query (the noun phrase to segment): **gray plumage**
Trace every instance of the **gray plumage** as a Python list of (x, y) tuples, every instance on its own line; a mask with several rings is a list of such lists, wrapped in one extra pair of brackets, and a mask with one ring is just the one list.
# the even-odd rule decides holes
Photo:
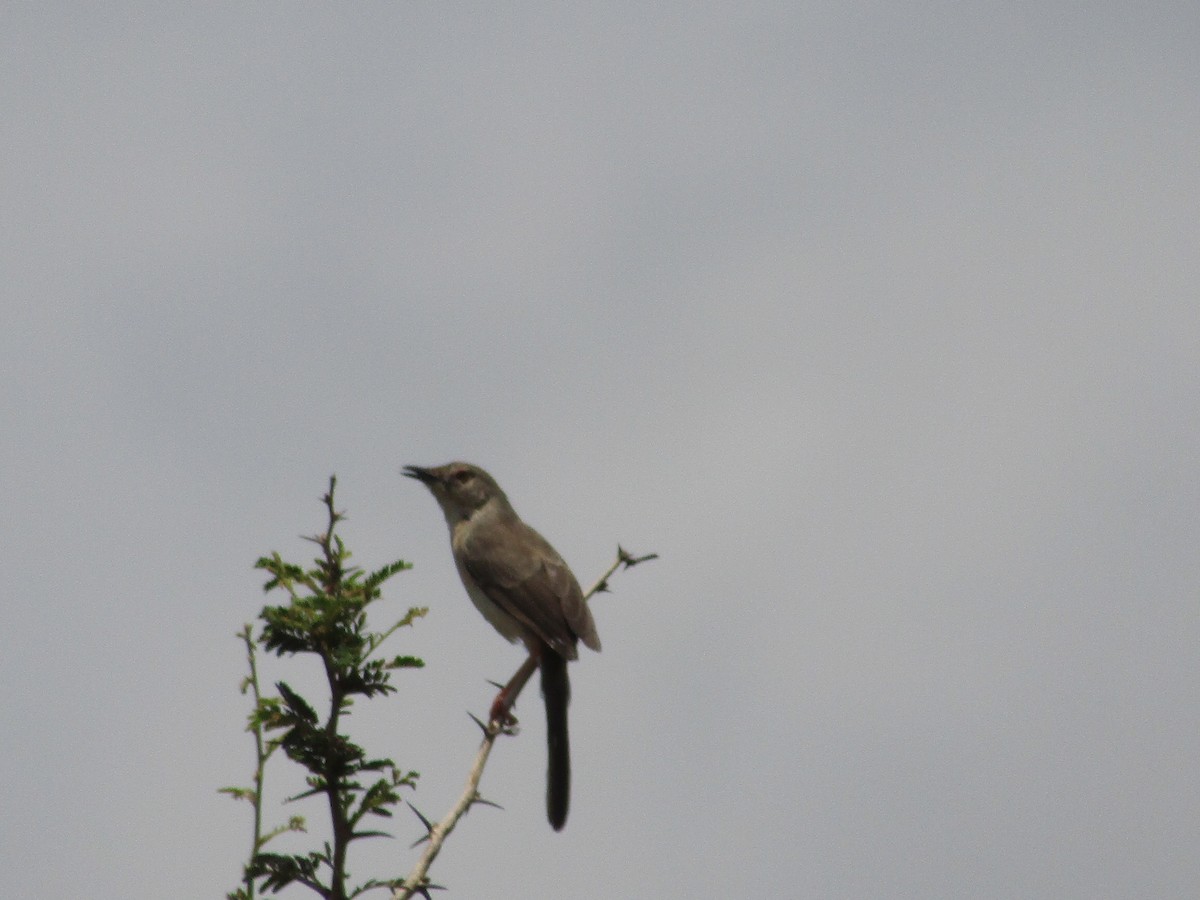
[(457, 462), (433, 468), (407, 466), (403, 473), (424, 483), (438, 501), (450, 530), (452, 550), (459, 575), (472, 601), (494, 628), (510, 641), (522, 640), (530, 653), (539, 655), (542, 689), (546, 701), (548, 745), (547, 814), (556, 831), (564, 826), (569, 806), (570, 767), (567, 716), (570, 691), (566, 662), (578, 658), (577, 641), (598, 652), (601, 644), (593, 620), (578, 583), (564, 560), (540, 534), (520, 520), (502, 489), (486, 471), (467, 463)]

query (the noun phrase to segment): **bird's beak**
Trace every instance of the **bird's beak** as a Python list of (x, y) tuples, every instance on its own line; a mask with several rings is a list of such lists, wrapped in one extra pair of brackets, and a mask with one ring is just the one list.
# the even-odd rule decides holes
[(417, 466), (403, 466), (402, 474), (420, 481), (428, 485), (436, 482), (440, 479), (429, 469)]

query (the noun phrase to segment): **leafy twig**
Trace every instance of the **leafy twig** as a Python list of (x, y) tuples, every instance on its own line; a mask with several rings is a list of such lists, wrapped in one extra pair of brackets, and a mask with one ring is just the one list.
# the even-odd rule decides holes
[[(381, 596), (380, 586), (393, 575), (411, 566), (399, 560), (369, 574), (348, 564), (350, 554), (335, 528), (345, 518), (334, 506), (335, 477), (330, 479), (328, 492), (321, 498), (328, 516), (324, 533), (309, 538), (321, 551), (310, 570), (284, 561), (277, 552), (256, 564), (271, 575), (264, 590), (282, 589), (291, 600), (285, 605), (264, 607), (259, 616), (264, 624), (256, 643), (279, 656), (315, 653), (322, 663), (329, 689), (328, 709), (322, 721), (312, 704), (283, 681), (277, 682), (278, 697), (261, 696), (250, 625), (241, 633), (249, 653), (251, 674), (245, 683), (254, 690), (255, 704), (250, 723), (255, 735), (257, 764), (254, 789), (226, 789), (255, 803), (253, 851), (244, 873), (243, 886), (228, 896), (234, 900), (253, 900), (256, 882), (261, 890), (276, 892), (292, 882), (306, 886), (326, 900), (347, 900), (383, 883), (372, 881), (353, 889), (347, 887), (346, 857), (351, 841), (384, 833), (361, 828), (366, 816), (390, 817), (400, 798), (399, 789), (413, 786), (418, 774), (401, 770), (388, 758), (373, 758), (341, 732), (342, 720), (356, 696), (371, 697), (395, 691), (389, 680), (393, 670), (423, 666), (415, 656), (377, 657), (373, 655), (387, 637), (427, 612), (416, 607), (381, 634), (367, 629), (366, 608)], [(261, 831), (263, 767), (275, 749), (282, 747), (288, 758), (306, 768), (308, 788), (290, 801), (323, 794), (329, 811), (332, 839), (318, 850), (294, 855), (263, 852), (268, 841), (286, 831), (304, 831), (304, 822), (298, 817), (264, 835)], [(281, 731), (280, 737), (266, 740), (266, 731)]]

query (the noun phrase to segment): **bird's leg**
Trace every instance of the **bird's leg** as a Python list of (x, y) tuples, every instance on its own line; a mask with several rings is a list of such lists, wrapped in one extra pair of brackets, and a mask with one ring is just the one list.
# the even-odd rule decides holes
[(498, 693), (493, 702), (489, 715), (490, 721), (499, 723), (504, 726), (509, 726), (516, 723), (516, 719), (511, 713), (511, 709), (524, 686), (539, 665), (543, 647), (539, 646), (531, 649), (529, 657)]

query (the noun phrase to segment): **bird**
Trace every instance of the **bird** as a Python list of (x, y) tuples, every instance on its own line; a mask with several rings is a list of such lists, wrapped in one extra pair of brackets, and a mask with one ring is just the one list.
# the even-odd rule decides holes
[[(547, 817), (555, 832), (564, 828), (569, 808), (571, 772), (567, 712), (570, 696), (567, 662), (578, 658), (578, 642), (599, 653), (601, 645), (594, 621), (577, 580), (566, 563), (543, 536), (521, 520), (496, 480), (481, 467), (458, 461), (435, 467), (405, 466), (402, 473), (423, 483), (437, 500), (449, 528), (454, 562), (467, 594), (485, 619), (509, 642), (521, 641), (538, 664), (546, 712), (548, 748), (546, 801)], [(492, 710), (498, 709), (505, 694), (503, 690)]]

